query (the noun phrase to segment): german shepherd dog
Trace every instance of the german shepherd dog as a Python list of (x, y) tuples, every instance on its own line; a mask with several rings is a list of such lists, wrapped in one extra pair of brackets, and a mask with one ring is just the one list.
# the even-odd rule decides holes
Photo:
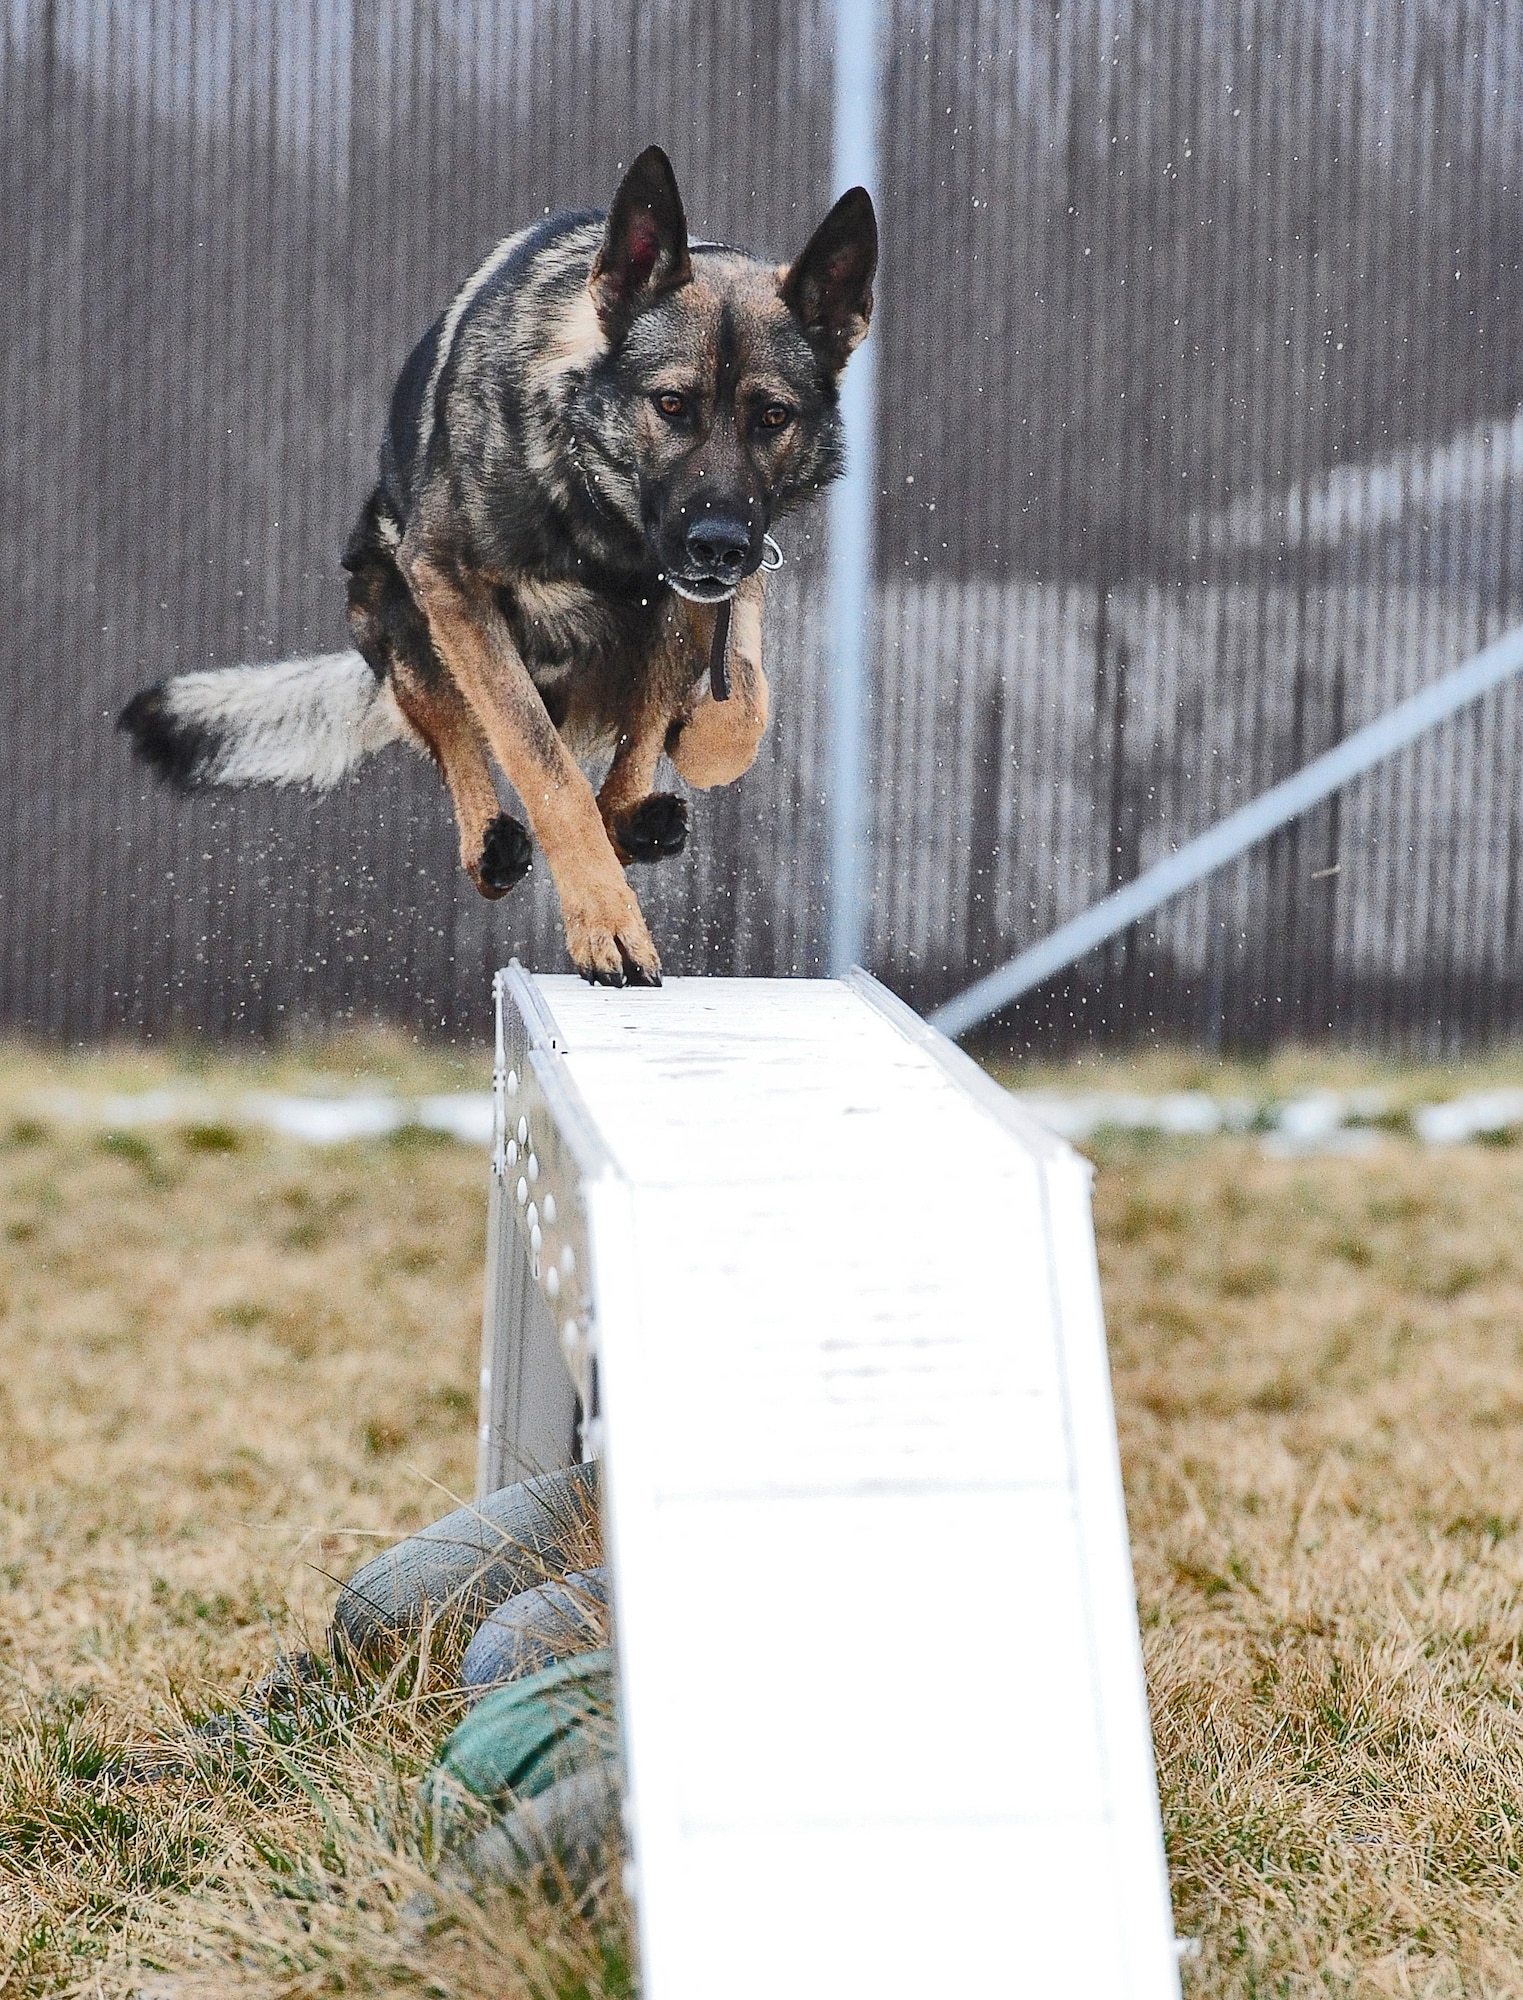
[[(790, 266), (776, 266), (724, 245), (691, 241), (669, 159), (651, 146), (630, 166), (607, 214), (561, 213), (506, 239), (475, 270), (409, 358), (394, 389), (376, 485), (345, 550), (349, 623), (358, 652), (184, 674), (137, 693), (119, 718), (140, 755), (184, 789), (268, 782), (328, 788), (385, 743), (407, 741), (433, 755), (453, 797), (462, 863), (483, 896), (501, 897), (527, 873), (537, 839), (558, 890), (570, 957), (591, 982), (659, 985), (661, 962), (623, 868), (680, 852), (687, 836), (686, 804), (653, 788), (662, 751), (697, 790), (730, 783), (751, 767), (769, 714), (761, 657), (762, 567), (770, 526), (837, 476), (843, 463), (838, 378), (869, 325), (878, 244), (873, 206), (861, 187), (841, 197)], [(529, 828), (501, 810), (489, 759), (521, 799)], [(596, 796), (576, 760), (612, 754)]]

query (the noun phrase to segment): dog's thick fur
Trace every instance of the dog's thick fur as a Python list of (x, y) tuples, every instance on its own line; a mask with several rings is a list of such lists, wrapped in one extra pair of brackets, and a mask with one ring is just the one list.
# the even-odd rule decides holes
[[(699, 790), (732, 781), (752, 765), (768, 716), (761, 657), (761, 556), (770, 525), (833, 478), (842, 466), (837, 379), (871, 318), (877, 228), (868, 195), (857, 188), (839, 200), (791, 267), (690, 238), (667, 157), (653, 146), (632, 164), (607, 213), (552, 216), (497, 246), (407, 360), (393, 395), (378, 479), (345, 552), (350, 627), (359, 653), (187, 674), (138, 693), (120, 718), (140, 754), (182, 788), (262, 782), (331, 786), (384, 743), (405, 739), (433, 754), (453, 795), (463, 863), (483, 895), (502, 896), (530, 867), (530, 831), (500, 809), (489, 759), (513, 785), (556, 882), (573, 962), (596, 982), (659, 984), (659, 958), (622, 868), (680, 851), (686, 838), (686, 805), (652, 789), (661, 752)], [(717, 606), (731, 600), (730, 700), (715, 701), (706, 674)], [(596, 797), (576, 760), (602, 751), (612, 758)]]

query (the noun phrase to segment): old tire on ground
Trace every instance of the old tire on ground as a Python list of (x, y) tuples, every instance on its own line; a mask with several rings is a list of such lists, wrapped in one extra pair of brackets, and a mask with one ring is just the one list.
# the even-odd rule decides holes
[(574, 1895), (581, 1896), (618, 1853), (621, 1834), (622, 1769), (617, 1759), (608, 1758), (567, 1776), (537, 1796), (522, 1803), (470, 1840), (461, 1855), (467, 1875), (476, 1883), (511, 1882), (548, 1870), (563, 1879)]
[(334, 1611), (331, 1640), (335, 1656), (384, 1661), (432, 1620), (458, 1619), (462, 1630), (473, 1631), (487, 1613), (512, 1596), (585, 1565), (596, 1544), (597, 1466), (589, 1462), (503, 1488), (476, 1506), (460, 1508), (362, 1566), (341, 1589)]
[(607, 1645), (608, 1573), (602, 1566), (539, 1584), (500, 1603), (480, 1626), (465, 1653), (460, 1670), (460, 1685), (474, 1697), (537, 1672), (548, 1665)]

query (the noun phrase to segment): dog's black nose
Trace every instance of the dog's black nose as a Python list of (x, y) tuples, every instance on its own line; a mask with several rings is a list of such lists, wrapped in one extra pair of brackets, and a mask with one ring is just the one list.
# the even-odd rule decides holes
[(698, 570), (728, 583), (738, 581), (743, 573), (750, 550), (750, 537), (746, 528), (737, 522), (716, 516), (708, 516), (692, 525), (687, 531), (686, 546), (689, 558)]

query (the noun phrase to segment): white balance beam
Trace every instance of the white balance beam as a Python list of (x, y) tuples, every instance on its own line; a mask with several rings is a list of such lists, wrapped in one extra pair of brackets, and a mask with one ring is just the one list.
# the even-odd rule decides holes
[(671, 980), (658, 992), (591, 989), (572, 977), (531, 977), (515, 965), (499, 977), (498, 1114), (482, 1380), (481, 1490), (596, 1453), (614, 1604), (634, 1899), (646, 2000), (832, 2000), (963, 1993), (1096, 2000), (1172, 2000), (1179, 1990), (1091, 1224), (1088, 1164), (1025, 1117), (988, 1077), (863, 973), (838, 981)]

